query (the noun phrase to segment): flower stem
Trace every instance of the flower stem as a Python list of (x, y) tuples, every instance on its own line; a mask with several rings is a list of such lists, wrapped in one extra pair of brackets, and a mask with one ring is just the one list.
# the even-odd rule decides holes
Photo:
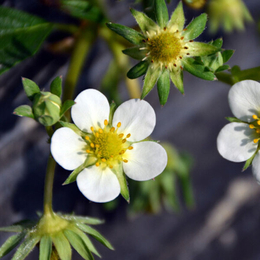
[[(96, 36), (96, 28), (94, 25), (90, 26), (81, 30), (80, 33), (77, 38), (75, 44), (72, 54), (67, 74), (65, 81), (63, 96), (63, 102), (70, 99), (73, 99), (74, 95), (74, 91), (77, 83), (85, 61), (85, 59)], [(67, 116), (69, 115), (67, 112)]]
[(53, 215), (52, 204), (53, 187), (53, 183), (54, 179), (55, 169), (56, 163), (51, 154), (49, 156), (46, 173), (45, 179), (44, 196), (44, 215)]

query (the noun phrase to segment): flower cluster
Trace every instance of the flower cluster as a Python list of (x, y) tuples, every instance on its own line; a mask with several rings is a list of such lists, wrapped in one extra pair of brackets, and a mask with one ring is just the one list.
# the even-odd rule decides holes
[(149, 180), (160, 174), (166, 166), (167, 162), (167, 155), (165, 150), (157, 142), (151, 141), (140, 142), (152, 133), (156, 120), (155, 113), (152, 107), (144, 100), (133, 99), (125, 102), (118, 107), (112, 116), (108, 101), (104, 95), (98, 91), (93, 89), (89, 89), (82, 92), (76, 97), (74, 105), (71, 112), (73, 120), (76, 126), (67, 124), (68, 127), (63, 127), (57, 130), (52, 137), (51, 146), (51, 151), (54, 158), (63, 168), (74, 171), (69, 179), (68, 183), (76, 179), (79, 190), (90, 200), (96, 202), (106, 202), (114, 199), (121, 193), (128, 202), (129, 200), (129, 194), (126, 180), (126, 176), (132, 179), (139, 181)]
[(245, 169), (252, 164), (252, 170), (258, 182), (260, 182), (260, 152), (259, 154), (260, 145), (260, 83), (250, 80), (246, 80), (237, 83), (230, 89), (228, 97), (231, 110), (236, 118), (228, 118), (231, 122), (222, 128), (217, 139), (217, 147), (220, 154), (226, 159), (235, 162), (241, 162), (246, 161), (244, 169)]

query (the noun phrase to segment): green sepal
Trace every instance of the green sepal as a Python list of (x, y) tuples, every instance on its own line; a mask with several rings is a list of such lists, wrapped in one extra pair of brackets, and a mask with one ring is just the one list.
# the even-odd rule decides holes
[(215, 73), (219, 72), (230, 69), (230, 66), (228, 65), (223, 65), (219, 67), (218, 68), (215, 72)]
[(52, 251), (52, 240), (50, 236), (45, 235), (41, 238), (40, 245), (39, 260), (50, 260), (51, 255)]
[(66, 230), (68, 229), (64, 230), (64, 234), (72, 246), (79, 254), (83, 259), (90, 260), (94, 260), (94, 259), (90, 251), (84, 242), (84, 241), (81, 236), (80, 236), (76, 233), (70, 230)]
[(104, 222), (104, 220), (102, 220), (95, 218), (90, 217), (80, 216), (65, 214), (58, 214), (59, 216), (68, 220), (70, 220), (74, 222), (86, 224), (91, 225), (96, 225), (103, 224)]
[(219, 49), (221, 48), (216, 47), (213, 45), (205, 43), (199, 42), (191, 42), (188, 44), (189, 48), (188, 50), (191, 56), (205, 56), (213, 54), (221, 50)]
[(160, 76), (157, 83), (157, 87), (159, 98), (160, 103), (162, 106), (166, 104), (169, 95), (170, 89), (170, 80), (169, 71), (166, 69), (164, 69), (164, 70)]
[(164, 28), (167, 24), (169, 20), (169, 16), (168, 11), (166, 4), (164, 0), (155, 0), (154, 5), (155, 10), (155, 14), (157, 22), (161, 28)]
[(170, 73), (170, 77), (172, 81), (175, 86), (181, 93), (182, 94), (184, 94), (183, 77), (183, 71), (179, 69), (180, 70), (172, 70)]
[(258, 152), (258, 148), (255, 153), (248, 159), (247, 160), (244, 165), (242, 171), (245, 171), (247, 168), (251, 166), (253, 160)]
[(29, 234), (18, 248), (13, 257), (12, 256), (12, 260), (21, 260), (25, 259), (28, 255), (33, 249), (40, 240), (40, 237), (34, 234), (32, 235)]
[(67, 229), (75, 233), (76, 233), (77, 236), (80, 237), (87, 248), (90, 254), (91, 254), (90, 252), (94, 253), (96, 255), (101, 258), (101, 256), (91, 241), (86, 234), (74, 225), (73, 226), (69, 226)]
[(187, 59), (183, 59), (183, 62), (185, 70), (186, 70), (193, 75), (197, 77), (202, 78), (202, 79), (211, 81), (216, 80), (216, 76), (211, 72), (209, 72), (207, 68), (204, 66), (196, 62), (194, 59), (190, 58), (185, 58)]
[(226, 63), (233, 55), (235, 51), (233, 50), (225, 50), (222, 52), (223, 62), (224, 63)]
[(171, 18), (167, 26), (169, 28), (173, 26), (176, 26), (176, 30), (182, 31), (180, 30), (182, 30), (184, 26), (185, 20), (183, 9), (182, 1), (180, 1), (178, 5), (174, 11), (171, 16)]
[(28, 117), (34, 119), (34, 114), (33, 116), (32, 108), (28, 105), (22, 105), (18, 107), (14, 110), (13, 114), (14, 114), (18, 116), (24, 117)]
[(67, 239), (63, 233), (61, 232), (57, 232), (51, 236), (53, 242), (59, 256), (61, 260), (71, 260), (72, 253), (69, 241)]
[(110, 105), (109, 121), (109, 124), (112, 125), (113, 116), (115, 111), (117, 107), (117, 104), (116, 106), (115, 102), (112, 101)]
[(145, 57), (146, 57), (147, 50), (140, 50), (140, 49), (139, 45), (138, 47), (134, 47), (123, 50), (122, 52), (127, 55), (137, 60), (141, 60)]
[(128, 203), (130, 203), (130, 198), (128, 186), (125, 174), (123, 171), (123, 167), (122, 163), (119, 163), (111, 169), (116, 176), (119, 182), (120, 186), (120, 192), (121, 194)]
[(223, 39), (221, 38), (217, 38), (219, 39), (214, 40), (211, 44), (216, 47), (219, 48), (221, 48), (223, 44)]
[(62, 93), (62, 77), (60, 76), (56, 77), (51, 83), (50, 87), (50, 91), (51, 93), (57, 95), (55, 96), (61, 97)]
[(201, 59), (206, 67), (211, 71), (214, 72), (220, 67), (223, 65), (223, 59), (221, 53), (222, 52), (218, 52), (212, 55), (201, 57)]
[(142, 61), (140, 62), (133, 67), (128, 71), (127, 76), (128, 78), (133, 79), (137, 78), (145, 74), (148, 68), (149, 64), (147, 61)]
[(10, 226), (5, 227), (1, 227), (0, 230), (0, 231), (9, 232), (21, 232), (26, 229), (29, 229), (36, 225), (38, 223), (35, 221), (28, 220), (24, 220), (19, 222), (18, 222)]
[(39, 93), (40, 93), (40, 89), (36, 83), (31, 80), (26, 78), (22, 78), (22, 82), (24, 89), (25, 92), (28, 98), (32, 101), (33, 101), (35, 95)]
[(97, 231), (91, 227), (80, 223), (76, 223), (76, 226), (81, 230), (86, 233), (87, 233), (93, 237), (101, 243), (108, 248), (112, 250), (114, 250), (113, 246), (111, 245), (109, 241), (105, 238)]
[(133, 29), (126, 26), (114, 23), (106, 23), (107, 27), (116, 33), (123, 37), (128, 41), (136, 45), (138, 45), (142, 43), (145, 39), (144, 35), (140, 33)]
[(96, 158), (89, 156), (88, 156), (84, 163), (75, 169), (69, 176), (65, 181), (63, 184), (64, 185), (66, 185), (71, 183), (75, 181), (76, 181), (76, 179), (79, 173), (86, 168), (95, 164), (96, 162)]
[(25, 233), (23, 232), (15, 235), (13, 235), (6, 240), (4, 244), (0, 247), (0, 258), (6, 255), (7, 254), (19, 244), (23, 239), (25, 235)]
[(224, 118), (230, 122), (236, 122), (241, 123), (245, 123), (245, 122), (237, 118), (233, 117), (226, 117)]
[(38, 50), (46, 38), (50, 33), (52, 29), (53, 25), (40, 18), (16, 9), (0, 6), (0, 47), (1, 51), (0, 60), (1, 67), (0, 68), (0, 74), (8, 70), (23, 60), (35, 54)]
[(207, 14), (204, 13), (202, 14), (191, 21), (189, 25), (187, 26), (185, 31), (183, 33), (184, 39), (187, 40), (192, 40), (196, 38), (202, 33), (205, 28), (207, 20)]
[(56, 123), (57, 121), (58, 120), (54, 120), (53, 117), (46, 115), (42, 115), (44, 116), (40, 116), (40, 117), (36, 119), (40, 122), (39, 123), (45, 126), (50, 126)]
[(67, 100), (62, 104), (60, 112), (60, 117), (62, 117), (68, 109), (70, 109), (75, 103), (75, 101), (71, 100)]
[(154, 70), (151, 65), (149, 67), (145, 76), (143, 87), (142, 93), (141, 95), (141, 99), (145, 99), (143, 98), (152, 90), (156, 83), (160, 75), (161, 71), (159, 68), (158, 68)]
[(159, 26), (150, 18), (145, 14), (136, 10), (131, 8), (130, 10), (132, 14), (136, 20), (140, 28), (145, 35), (148, 30), (148, 32), (152, 30), (158, 30), (159, 28)]
[(64, 127), (67, 127), (71, 129), (77, 134), (80, 136), (84, 135), (83, 134), (83, 132), (74, 124), (67, 122), (63, 121), (59, 121), (59, 124)]

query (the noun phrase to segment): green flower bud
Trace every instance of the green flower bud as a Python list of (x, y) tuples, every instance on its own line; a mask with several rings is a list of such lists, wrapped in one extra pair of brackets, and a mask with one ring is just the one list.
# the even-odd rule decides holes
[(33, 113), (35, 117), (35, 119), (45, 126), (50, 126), (56, 123), (60, 118), (61, 101), (59, 97), (49, 92), (40, 92), (35, 95), (33, 101)]

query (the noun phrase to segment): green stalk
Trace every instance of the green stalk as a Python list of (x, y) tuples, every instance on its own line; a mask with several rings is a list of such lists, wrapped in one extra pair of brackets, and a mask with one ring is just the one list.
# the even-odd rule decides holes
[(46, 173), (45, 179), (44, 196), (44, 215), (53, 215), (52, 203), (53, 189), (53, 185), (55, 170), (56, 163), (51, 154), (49, 156)]
[[(96, 37), (96, 29), (93, 24), (92, 27), (85, 28), (81, 31), (76, 40), (72, 54), (67, 74), (65, 81), (63, 96), (63, 102), (67, 100), (72, 99), (74, 98), (74, 94), (75, 88), (77, 83), (84, 64), (87, 55), (91, 47), (93, 42)], [(67, 116), (69, 115), (67, 112)]]

